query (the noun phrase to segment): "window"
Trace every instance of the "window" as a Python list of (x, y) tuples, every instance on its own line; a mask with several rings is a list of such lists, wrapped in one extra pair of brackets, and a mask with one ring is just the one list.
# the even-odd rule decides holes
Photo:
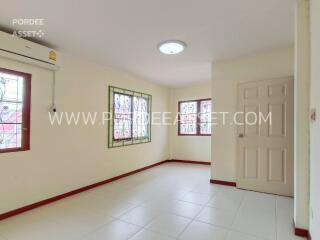
[(200, 131), (200, 135), (211, 135), (211, 100), (204, 100), (200, 101), (200, 110), (199, 115)]
[(30, 149), (30, 108), (31, 86), (31, 75), (29, 74), (0, 68), (0, 153), (6, 152), (23, 151)]
[(109, 122), (108, 143), (109, 148), (142, 143), (151, 142), (151, 131), (150, 120), (149, 116), (151, 116), (151, 104), (152, 96), (148, 94), (141, 93), (125, 89), (109, 86), (109, 113), (113, 116)]
[(178, 135), (185, 136), (211, 136), (211, 99), (204, 99), (200, 100), (183, 101), (179, 102), (179, 116)]

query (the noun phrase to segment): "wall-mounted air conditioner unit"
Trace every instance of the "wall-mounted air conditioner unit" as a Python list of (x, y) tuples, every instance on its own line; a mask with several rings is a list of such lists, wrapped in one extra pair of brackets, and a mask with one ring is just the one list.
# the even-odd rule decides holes
[(61, 61), (60, 54), (56, 51), (47, 47), (18, 37), (11, 34), (6, 33), (0, 31), (0, 56), (7, 58), (34, 65), (48, 69), (53, 70), (57, 70)]

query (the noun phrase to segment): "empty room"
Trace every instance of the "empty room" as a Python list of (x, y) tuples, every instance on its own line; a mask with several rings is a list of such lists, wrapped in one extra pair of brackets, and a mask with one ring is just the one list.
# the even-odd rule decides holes
[(320, 155), (320, 127), (318, 112), (320, 108), (320, 0), (196, 0), (95, 0), (89, 1), (1, 0), (0, 29), (0, 240), (298, 240), (307, 239), (320, 240)]

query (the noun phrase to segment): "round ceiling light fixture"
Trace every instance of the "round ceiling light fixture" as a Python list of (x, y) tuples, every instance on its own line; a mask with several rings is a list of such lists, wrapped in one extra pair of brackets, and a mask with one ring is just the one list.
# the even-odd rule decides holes
[(161, 53), (168, 55), (173, 55), (178, 54), (184, 51), (187, 45), (183, 42), (178, 40), (166, 40), (168, 41), (161, 42), (159, 45), (159, 49)]

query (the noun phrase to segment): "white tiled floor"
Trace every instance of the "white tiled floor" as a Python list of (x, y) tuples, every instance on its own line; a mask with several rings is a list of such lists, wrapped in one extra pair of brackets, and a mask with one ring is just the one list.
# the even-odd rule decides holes
[(170, 240), (174, 239), (187, 240), (299, 240), (293, 234), (292, 221), (293, 199), (241, 190), (231, 187), (218, 186), (209, 183), (210, 175), (209, 166), (169, 163), (131, 176), (92, 190), (34, 210), (0, 222), (0, 240), (144, 240)]

